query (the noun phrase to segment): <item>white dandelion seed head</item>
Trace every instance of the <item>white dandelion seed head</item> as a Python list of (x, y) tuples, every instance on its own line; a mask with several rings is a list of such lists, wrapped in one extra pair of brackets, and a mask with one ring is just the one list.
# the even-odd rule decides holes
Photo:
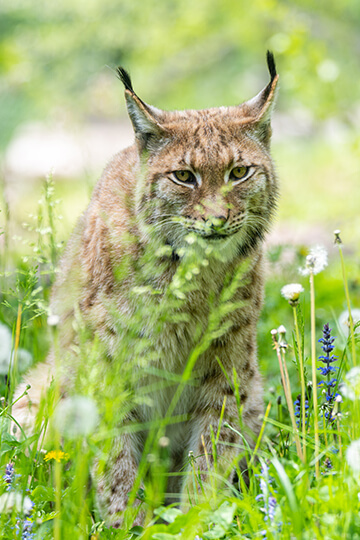
[(84, 396), (76, 395), (63, 399), (59, 404), (56, 409), (54, 417), (54, 425), (61, 435), (69, 439), (75, 439), (79, 437), (85, 437), (94, 432), (99, 421), (99, 414), (95, 403), (91, 398)]
[(277, 330), (277, 332), (280, 334), (284, 334), (282, 335), (286, 334), (286, 329), (284, 325), (280, 325)]
[(51, 314), (48, 316), (47, 323), (50, 326), (57, 326), (59, 324), (60, 320), (59, 316), (55, 314)]
[(355, 473), (359, 474), (360, 472), (360, 439), (359, 439), (352, 442), (351, 443), (347, 449), (346, 454), (346, 459), (348, 464), (353, 471)]
[[(338, 319), (338, 322), (341, 329), (346, 338), (347, 337), (348, 337), (350, 333), (350, 329), (349, 314), (348, 310), (344, 310), (340, 315)], [(359, 322), (360, 322), (360, 309), (356, 308), (355, 308), (351, 310), (351, 312), (352, 317), (354, 326)], [(355, 329), (355, 333), (360, 333), (360, 326), (359, 326)]]
[(341, 245), (342, 243), (341, 237), (340, 236), (341, 232), (338, 228), (337, 230), (334, 230), (335, 239), (334, 242), (335, 246), (337, 245)]
[(300, 295), (304, 290), (304, 289), (301, 284), (295, 283), (294, 283), (283, 286), (281, 290), (281, 295), (287, 300), (293, 302), (297, 301), (299, 299)]
[(342, 396), (353, 401), (360, 399), (360, 366), (356, 366), (351, 368), (349, 372), (345, 375), (344, 380), (340, 385), (340, 391)]
[[(12, 335), (11, 331), (9, 327), (5, 325), (0, 323), (0, 375), (7, 375), (11, 364), (14, 358), (14, 354), (13, 345)], [(17, 352), (17, 368), (19, 372), (22, 372), (29, 368), (32, 362), (32, 355), (27, 351), (25, 349), (19, 348)]]
[(12, 335), (10, 329), (5, 325), (0, 323), (0, 374), (5, 376), (8, 372), (11, 355), (12, 345)]
[(310, 252), (306, 259), (304, 268), (299, 268), (299, 273), (304, 276), (310, 275), (311, 273), (315, 275), (322, 271), (326, 267), (328, 263), (328, 258), (326, 249), (322, 246), (317, 246), (310, 249)]

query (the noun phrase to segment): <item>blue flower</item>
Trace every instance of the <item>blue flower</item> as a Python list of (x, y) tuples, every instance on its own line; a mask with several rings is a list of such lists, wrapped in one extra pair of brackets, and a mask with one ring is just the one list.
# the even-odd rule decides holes
[[(19, 518), (14, 528), (18, 531), (22, 530), (21, 540), (31, 540), (35, 538), (35, 534), (32, 530), (34, 525), (33, 521), (30, 517), (26, 517), (22, 523)], [(3, 479), (8, 486), (5, 491), (10, 491), (13, 487), (13, 485), (15, 478), (21, 476), (16, 474), (15, 473), (15, 469), (12, 463), (7, 463), (5, 470), (5, 475), (3, 475)], [(30, 500), (28, 496), (22, 497), (20, 493), (18, 495), (13, 489), (10, 495), (19, 496), (23, 506), (22, 511), (28, 516), (33, 512), (34, 507), (34, 503)]]
[(22, 540), (32, 540), (35, 538), (35, 534), (36, 533), (32, 532), (33, 526), (33, 522), (31, 518), (26, 518), (22, 523), (20, 519), (19, 519), (15, 525), (15, 529), (18, 531), (22, 530), (21, 539)]
[(334, 346), (335, 337), (331, 336), (331, 329), (328, 324), (325, 324), (323, 328), (323, 337), (319, 341), (322, 345), (322, 350), (326, 354), (319, 356), (319, 360), (326, 365), (318, 368), (326, 379), (320, 381), (319, 386), (325, 386), (325, 401), (322, 406), (325, 418), (332, 422), (335, 420), (335, 415), (332, 414), (334, 403), (336, 398), (339, 394), (335, 393), (333, 389), (337, 386), (337, 378), (332, 377), (337, 371), (338, 367), (330, 365), (338, 359), (338, 358), (332, 354)]
[[(275, 515), (276, 510), (277, 506), (277, 501), (275, 497), (270, 492), (269, 487), (273, 480), (269, 475), (269, 469), (268, 465), (264, 462), (262, 462), (261, 471), (261, 475), (255, 475), (260, 477), (260, 486), (261, 494), (257, 495), (255, 499), (258, 501), (262, 499), (264, 506), (261, 510), (265, 514), (264, 521), (268, 521), (271, 526), (277, 525), (279, 530), (280, 530), (282, 524), (281, 522), (276, 524)], [(264, 539), (267, 538), (265, 529), (261, 533)]]
[(332, 373), (335, 373), (338, 368), (339, 367), (333, 366), (328, 366), (324, 367), (320, 367), (316, 369), (320, 370), (322, 375), (325, 376), (326, 376)]
[(6, 466), (5, 470), (5, 474), (3, 477), (4, 481), (8, 484), (7, 490), (8, 492), (11, 488), (11, 485), (15, 477), (15, 471), (14, 467), (12, 463), (8, 463)]
[[(299, 394), (294, 402), (294, 406), (295, 417), (297, 418), (296, 423), (299, 428), (300, 425), (302, 420), (301, 413), (301, 394)], [(305, 396), (305, 424), (307, 424), (307, 420), (309, 405), (308, 398), (309, 397)]]
[(23, 523), (22, 536), (22, 540), (31, 540), (35, 538), (35, 534), (32, 531), (33, 525), (33, 521), (29, 519), (25, 519)]

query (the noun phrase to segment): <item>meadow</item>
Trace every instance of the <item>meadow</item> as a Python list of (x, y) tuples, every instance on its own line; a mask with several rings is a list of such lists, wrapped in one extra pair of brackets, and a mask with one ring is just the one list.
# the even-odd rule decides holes
[[(231, 466), (237, 468), (239, 480), (234, 487), (214, 469), (210, 474), (210, 490), (205, 491), (194, 467), (197, 456), (188, 455), (190, 475), (202, 499), (190, 501), (188, 511), (181, 512), (176, 506), (163, 506), (165, 480), (168, 464), (166, 425), (177, 420), (170, 413), (160, 422), (146, 427), (149, 434), (139, 470), (145, 486), (132, 493), (121, 531), (107, 527), (97, 508), (94, 484), (91, 479), (93, 463), (105, 463), (115, 432), (128, 429), (144, 429), (144, 425), (123, 427), (121, 421), (132, 404), (151, 399), (146, 389), (137, 390), (137, 376), (127, 360), (130, 350), (135, 352), (134, 361), (141, 362), (144, 370), (151, 370), (151, 344), (139, 336), (143, 317), (154, 316), (164, 322), (191, 288), (194, 269), (191, 246), (173, 294), (161, 312), (148, 314), (139, 289), (139, 310), (124, 338), (124, 346), (115, 365), (110, 366), (101, 359), (101, 344), (88, 341), (86, 331), (78, 320), (79, 354), (87, 367), (76, 383), (77, 393), (55, 409), (58, 398), (56, 385), (52, 385), (33, 435), (17, 438), (10, 432), (13, 392), (25, 370), (33, 363), (44, 360), (51, 346), (60, 360), (64, 352), (57, 349), (57, 322), (49, 313), (50, 290), (57, 273), (59, 258), (76, 216), (85, 205), (89, 190), (85, 183), (54, 182), (51, 175), (36, 186), (31, 196), (18, 199), (18, 206), (8, 209), (3, 200), (1, 228), (0, 382), (1, 402), (0, 487), (0, 539), (132, 539), (183, 540), (250, 538), (322, 540), (360, 539), (360, 368), (358, 323), (360, 294), (358, 236), (352, 233), (358, 222), (357, 201), (339, 195), (352, 189), (356, 155), (346, 144), (341, 150), (328, 152), (323, 145), (303, 146), (276, 145), (274, 150), (280, 169), (283, 196), (280, 202), (278, 234), (268, 245), (265, 303), (258, 329), (259, 356), (265, 389), (265, 410), (262, 429), (254, 450), (239, 446), (239, 456), (247, 459), (250, 471), (248, 486), (243, 480), (236, 460)], [(220, 330), (223, 314), (233, 310), (231, 298), (235, 280), (230, 277), (220, 304), (213, 306), (208, 331), (193, 352), (182, 377), (175, 380), (170, 373), (161, 373), (162, 384), (176, 384), (180, 390), (187, 384), (196, 384), (196, 358)], [(284, 241), (280, 231), (290, 223), (295, 230), (307, 231), (299, 242)], [(146, 509), (145, 527), (131, 527), (140, 506)], [(326, 248), (313, 246), (313, 232), (320, 227)], [(308, 171), (294, 164), (306, 152)], [(213, 426), (214, 453), (220, 426)], [(340, 163), (343, 177), (341, 188), (337, 181)], [(227, 374), (236, 394), (236, 378)], [(120, 381), (115, 390), (112, 380)], [(341, 232), (332, 233), (341, 225)]]

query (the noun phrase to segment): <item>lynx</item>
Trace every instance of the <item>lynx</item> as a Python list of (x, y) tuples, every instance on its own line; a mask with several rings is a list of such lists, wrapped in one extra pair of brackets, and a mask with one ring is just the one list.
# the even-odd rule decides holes
[[(77, 341), (74, 320), (80, 316), (92, 336), (101, 342), (106, 361), (116, 363), (122, 343), (124, 323), (138, 308), (139, 297), (130, 292), (141, 289), (142, 306), (157, 307), (170, 288), (179, 302), (174, 309), (174, 318), (169, 318), (160, 325), (145, 319), (139, 335), (152, 345), (152, 367), (170, 372), (180, 380), (191, 356), (208, 327), (211, 308), (221, 296), (225, 282), (237, 275), (241, 264), (243, 269), (233, 292), (233, 308), (225, 317), (225, 324), (198, 353), (194, 366), (194, 378), (191, 384), (184, 384), (174, 401), (180, 383), (158, 385), (151, 395), (151, 403), (140, 403), (127, 413), (124, 422), (146, 423), (164, 417), (174, 402), (173, 414), (182, 416), (182, 420), (168, 425), (164, 432), (169, 443), (170, 473), (183, 471), (189, 451), (206, 484), (206, 470), (214, 463), (211, 428), (218, 433), (216, 444), (217, 470), (232, 481), (237, 457), (244, 443), (241, 431), (251, 448), (259, 433), (263, 408), (262, 383), (257, 362), (256, 327), (263, 299), (263, 238), (269, 228), (276, 204), (278, 190), (274, 166), (270, 155), (271, 119), (278, 77), (273, 56), (269, 51), (266, 56), (271, 81), (256, 97), (240, 105), (202, 110), (164, 111), (147, 104), (135, 94), (129, 74), (119, 67), (118, 75), (124, 85), (127, 108), (135, 133), (135, 143), (115, 156), (106, 168), (95, 189), (88, 207), (79, 222), (60, 263), (60, 275), (55, 285), (52, 300), (52, 312), (59, 316), (59, 347), (64, 357)], [(98, 474), (97, 491), (99, 504), (109, 523), (118, 528), (130, 494), (136, 485), (139, 461), (146, 441), (145, 429), (115, 436), (107, 463)], [(27, 395), (15, 404), (13, 415), (26, 430), (31, 429), (44, 390), (54, 375), (54, 353), (50, 353), (47, 363), (35, 366), (18, 390), (19, 396), (27, 382), (32, 386)], [(190, 245), (195, 263), (191, 286), (187, 294), (177, 291), (175, 282)], [(185, 475), (175, 474), (169, 480), (167, 490), (186, 500), (193, 487)], [(62, 397), (67, 394), (78, 367), (74, 359), (61, 377), (60, 384)], [(145, 386), (153, 379), (138, 365), (139, 380)], [(240, 426), (239, 405), (243, 413)], [(135, 523), (142, 522), (140, 513)], [(201, 269), (196, 267), (197, 258)]]

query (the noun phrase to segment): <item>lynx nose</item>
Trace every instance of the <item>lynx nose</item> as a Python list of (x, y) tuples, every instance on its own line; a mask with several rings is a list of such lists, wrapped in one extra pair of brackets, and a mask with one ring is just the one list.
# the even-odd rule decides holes
[(226, 216), (220, 215), (222, 216), (215, 216), (208, 218), (205, 222), (205, 224), (215, 230), (221, 230), (225, 224), (227, 220)]

